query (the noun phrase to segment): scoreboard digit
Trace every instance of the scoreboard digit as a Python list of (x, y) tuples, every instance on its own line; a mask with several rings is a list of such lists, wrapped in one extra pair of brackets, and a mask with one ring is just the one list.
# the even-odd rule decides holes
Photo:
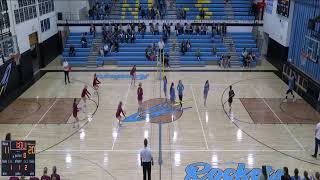
[(1, 165), (2, 163), (1, 174), (3, 176), (35, 176), (35, 148), (36, 142), (34, 141), (2, 141), (1, 144)]

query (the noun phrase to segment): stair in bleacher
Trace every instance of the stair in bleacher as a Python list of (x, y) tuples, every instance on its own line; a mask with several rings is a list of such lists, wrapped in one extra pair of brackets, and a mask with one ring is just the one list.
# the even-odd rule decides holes
[(170, 52), (169, 56), (170, 60), (170, 67), (173, 68), (178, 68), (180, 67), (179, 54), (179, 48), (178, 41), (175, 35), (171, 35), (169, 39), (168, 40), (168, 44), (170, 48)]
[(237, 55), (235, 46), (233, 40), (231, 36), (227, 36), (223, 38), (223, 41), (228, 50), (227, 55), (231, 57), (230, 60), (230, 66), (233, 68), (237, 68), (242, 67), (242, 65), (240, 61), (239, 62), (239, 57)]
[(169, 7), (168, 5), (167, 10), (166, 19), (172, 20), (176, 20), (177, 19), (177, 15), (176, 2), (175, 0), (170, 0), (169, 3)]
[(97, 58), (100, 54), (100, 49), (102, 41), (102, 37), (101, 37), (97, 35), (94, 39), (93, 37), (92, 45), (89, 56), (88, 57), (87, 64), (87, 68), (96, 68), (97, 66), (98, 65), (96, 60)]
[(226, 2), (228, 3), (225, 3), (225, 12), (227, 20), (231, 20), (235, 19), (234, 14), (231, 3), (230, 2)]

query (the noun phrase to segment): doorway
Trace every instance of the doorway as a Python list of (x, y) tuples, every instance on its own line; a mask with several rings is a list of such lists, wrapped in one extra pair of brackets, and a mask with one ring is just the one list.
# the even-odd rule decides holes
[(29, 35), (30, 52), (31, 56), (31, 57), (33, 64), (33, 70), (34, 74), (38, 72), (41, 67), (40, 66), (40, 53), (39, 49), (38, 34), (39, 33), (35, 32)]

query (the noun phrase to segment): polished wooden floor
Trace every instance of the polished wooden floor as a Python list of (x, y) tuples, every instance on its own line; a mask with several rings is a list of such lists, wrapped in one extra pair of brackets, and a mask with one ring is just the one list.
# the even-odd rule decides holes
[[(319, 171), (320, 161), (311, 157), (314, 147), (314, 130), (315, 122), (319, 121), (319, 114), (311, 111), (309, 105), (305, 104), (298, 95), (296, 104), (289, 103), (281, 103), (288, 86), (272, 73), (244, 72), (171, 72), (167, 74), (169, 84), (173, 81), (177, 85), (179, 79), (183, 81), (185, 88), (185, 99), (191, 100), (184, 103), (192, 108), (184, 110), (182, 115), (178, 120), (162, 125), (162, 142), (163, 156), (162, 179), (183, 180), (186, 174), (185, 169), (188, 164), (199, 162), (204, 162), (223, 169), (236, 166), (235, 163), (245, 163), (248, 168), (259, 167), (264, 164), (270, 165), (277, 169), (288, 166), (292, 175), (293, 168), (298, 167), (300, 171), (307, 170), (311, 173)], [(80, 98), (81, 90), (85, 84), (92, 84), (93, 73), (85, 72), (71, 73), (72, 84), (64, 85), (63, 73), (47, 73), (6, 110), (0, 113), (0, 136), (4, 137), (7, 132), (11, 132), (13, 139), (28, 139), (37, 141), (36, 172), (39, 177), (42, 172), (42, 168), (46, 166), (50, 169), (54, 165), (58, 167), (58, 172), (64, 179), (91, 180), (115, 179), (122, 180), (142, 180), (142, 171), (139, 161), (139, 151), (143, 146), (143, 139), (148, 137), (156, 163), (152, 170), (154, 179), (159, 179), (159, 165), (157, 165), (159, 140), (159, 133), (158, 124), (145, 121), (124, 123), (119, 129), (115, 114), (117, 104), (122, 100), (127, 115), (136, 113), (138, 108), (136, 93), (137, 87), (130, 86), (130, 80), (121, 80), (103, 79), (98, 94), (94, 94), (91, 88), (92, 99), (87, 102), (87, 113), (81, 111), (79, 115), (81, 122), (79, 131), (72, 127), (73, 117), (64, 120), (65, 114), (71, 115), (73, 98)], [(156, 73), (150, 72), (147, 80), (139, 81), (143, 84), (144, 94), (144, 100), (159, 98), (164, 96)], [(236, 94), (231, 113), (224, 103), (227, 99), (227, 89), (231, 83)], [(208, 97), (207, 108), (203, 104), (203, 85), (206, 80), (210, 81), (211, 88)], [(291, 112), (303, 106), (313, 116), (306, 116), (300, 111), (293, 114)], [(28, 106), (28, 112), (24, 112), (24, 106)], [(21, 121), (25, 116), (28, 120), (32, 116), (31, 120)], [(79, 106), (84, 106), (81, 100)], [(266, 116), (261, 116), (258, 111)]]

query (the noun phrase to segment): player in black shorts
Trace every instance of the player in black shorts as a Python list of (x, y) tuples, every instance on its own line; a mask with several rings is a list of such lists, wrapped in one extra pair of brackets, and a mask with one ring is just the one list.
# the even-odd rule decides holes
[(234, 91), (232, 90), (232, 86), (230, 86), (229, 95), (228, 99), (229, 107), (229, 111), (231, 112), (232, 105), (233, 99), (235, 95)]

